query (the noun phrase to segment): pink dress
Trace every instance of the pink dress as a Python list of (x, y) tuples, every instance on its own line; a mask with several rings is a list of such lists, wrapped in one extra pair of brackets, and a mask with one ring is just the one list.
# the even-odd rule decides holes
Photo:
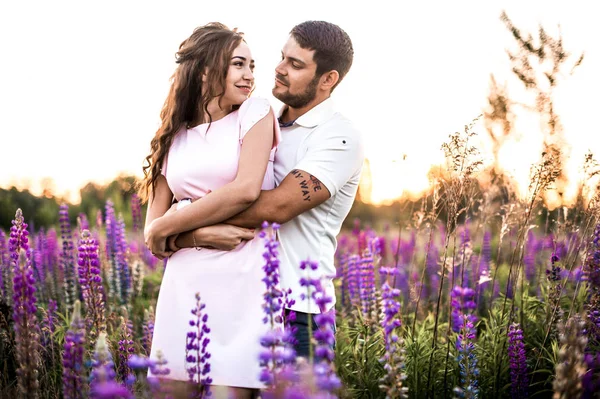
[[(258, 356), (261, 349), (259, 338), (269, 328), (263, 323), (262, 296), (265, 291), (263, 267), (264, 242), (257, 236), (254, 240), (243, 243), (232, 251), (187, 248), (178, 251), (169, 258), (160, 289), (156, 310), (151, 358), (156, 360), (156, 351), (161, 350), (171, 371), (168, 378), (176, 380), (189, 380), (186, 368), (186, 335), (191, 329), (189, 322), (194, 317), (190, 312), (195, 306), (195, 293), (200, 292), (202, 302), (206, 304), (204, 311), (208, 316), (207, 326), (211, 329), (207, 350), (210, 354), (211, 376), (214, 385), (260, 388), (264, 385), (258, 379), (260, 369)], [(257, 122), (267, 115), (271, 107), (265, 98), (248, 98), (239, 109), (212, 123), (207, 132), (208, 124), (203, 124), (191, 129), (182, 129), (175, 138), (162, 171), (176, 199), (199, 198), (234, 180), (237, 172), (242, 140), (246, 132)], [(274, 189), (273, 163), (274, 152), (273, 148), (263, 184), (261, 189)], [(275, 118), (274, 125), (275, 134), (274, 149), (280, 138), (279, 127)]]

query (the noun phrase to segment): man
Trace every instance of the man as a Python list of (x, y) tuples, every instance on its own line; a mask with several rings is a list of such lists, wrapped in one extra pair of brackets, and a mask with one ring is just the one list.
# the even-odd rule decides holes
[[(308, 315), (321, 312), (313, 300), (301, 300), (301, 295), (306, 293), (306, 288), (300, 286), (299, 280), (307, 274), (299, 267), (301, 262), (307, 260), (318, 261), (319, 268), (311, 277), (322, 277), (327, 295), (334, 299), (329, 308), (335, 304), (335, 292), (332, 278), (336, 273), (334, 262), (336, 238), (356, 196), (364, 157), (361, 135), (345, 117), (335, 111), (330, 95), (347, 74), (353, 61), (353, 48), (349, 36), (336, 25), (321, 21), (308, 21), (294, 27), (282, 51), (282, 59), (276, 69), (274, 96), (285, 104), (278, 118), (283, 138), (278, 147), (274, 165), (276, 189), (262, 192), (257, 201), (245, 211), (227, 221), (227, 225), (219, 225), (196, 229), (195, 234), (196, 245), (232, 249), (244, 239), (252, 238), (244, 228), (259, 227), (264, 220), (281, 224), (278, 234), (280, 245), (280, 274), (282, 289), (291, 288), (295, 304), (290, 308), (296, 312), (297, 352), (299, 356), (309, 356)], [(179, 236), (176, 244), (191, 242), (183, 235)]]

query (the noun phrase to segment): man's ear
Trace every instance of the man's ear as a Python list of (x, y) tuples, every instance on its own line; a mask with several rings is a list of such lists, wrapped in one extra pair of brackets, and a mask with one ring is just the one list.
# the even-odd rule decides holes
[(325, 73), (321, 76), (320, 81), (320, 85), (321, 89), (331, 91), (334, 86), (336, 85), (339, 80), (339, 75), (338, 71), (334, 70)]

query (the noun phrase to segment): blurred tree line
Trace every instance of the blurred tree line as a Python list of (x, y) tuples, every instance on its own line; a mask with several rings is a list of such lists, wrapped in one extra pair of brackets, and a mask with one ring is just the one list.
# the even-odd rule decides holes
[(44, 227), (58, 226), (59, 218), (59, 208), (62, 203), (67, 203), (69, 207), (69, 214), (72, 226), (76, 224), (77, 218), (81, 213), (86, 214), (91, 226), (95, 226), (99, 210), (104, 216), (104, 210), (107, 200), (112, 200), (117, 215), (121, 212), (127, 226), (131, 226), (131, 198), (135, 191), (136, 178), (132, 176), (120, 176), (106, 186), (93, 183), (89, 183), (80, 189), (81, 202), (77, 204), (69, 204), (61, 198), (49, 193), (43, 196), (36, 196), (27, 190), (20, 191), (13, 187), (9, 189), (0, 189), (0, 229), (8, 231), (14, 218), (17, 208), (21, 208), (27, 222), (35, 230)]
[[(430, 192), (417, 199), (402, 198), (384, 205), (375, 205), (366, 203), (358, 196), (342, 228), (351, 230), (357, 220), (363, 227), (371, 227), (379, 231), (387, 227), (395, 230), (399, 226), (418, 228), (421, 219), (426, 211), (432, 209), (432, 196)], [(97, 225), (98, 212), (101, 211), (104, 218), (106, 201), (112, 200), (117, 215), (121, 213), (127, 226), (131, 226), (131, 199), (135, 191), (136, 178), (132, 176), (120, 176), (107, 185), (89, 183), (80, 190), (81, 204), (69, 204), (69, 214), (72, 226), (76, 225), (78, 216), (82, 213), (86, 215), (92, 227)], [(9, 230), (17, 208), (21, 208), (31, 231), (59, 225), (59, 206), (66, 201), (48, 193), (44, 196), (36, 196), (27, 190), (20, 191), (13, 187), (9, 189), (0, 189), (0, 228), (6, 232)], [(495, 179), (491, 188), (487, 179), (475, 180), (471, 197), (477, 203), (468, 214), (462, 214), (459, 218), (459, 224), (467, 218), (473, 220), (477, 219), (480, 205), (485, 192), (487, 199), (486, 208), (497, 215), (501, 212), (502, 205), (512, 201), (509, 197), (513, 183), (506, 177), (499, 179), (495, 171), (487, 170), (482, 173)], [(543, 207), (538, 215), (538, 224), (552, 227), (547, 223), (557, 219), (558, 208), (553, 210)], [(584, 209), (584, 203), (580, 200), (571, 206), (570, 216), (574, 223), (579, 223), (578, 217)], [(442, 223), (446, 223), (448, 217), (447, 204), (439, 203), (437, 210), (437, 220)], [(444, 197), (444, 184), (437, 195)], [(146, 207), (142, 206), (143, 216)], [(496, 224), (492, 219), (491, 227)]]

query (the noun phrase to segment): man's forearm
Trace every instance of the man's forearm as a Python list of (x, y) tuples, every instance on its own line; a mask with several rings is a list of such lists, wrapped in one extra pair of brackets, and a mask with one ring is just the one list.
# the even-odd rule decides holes
[(250, 207), (224, 222), (225, 223), (241, 227), (250, 228), (259, 228), (265, 220), (271, 223), (275, 222), (281, 224), (287, 221), (285, 213), (280, 201), (278, 201), (277, 194), (277, 189), (273, 190), (262, 190), (258, 199)]

